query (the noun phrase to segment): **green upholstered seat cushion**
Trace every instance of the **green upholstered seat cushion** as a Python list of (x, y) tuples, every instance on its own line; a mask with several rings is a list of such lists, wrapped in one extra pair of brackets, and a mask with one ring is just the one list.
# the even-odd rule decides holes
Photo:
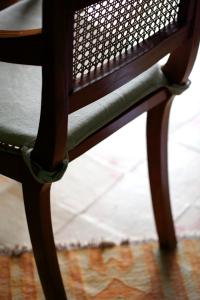
[[(20, 147), (31, 142), (36, 138), (39, 122), (41, 99), (41, 67), (10, 64), (1, 62), (0, 65), (0, 141), (9, 144), (15, 145)], [(167, 80), (160, 69), (160, 66), (155, 65), (133, 80), (110, 94), (83, 108), (69, 115), (68, 149), (69, 151), (90, 135), (127, 109), (133, 104), (155, 90), (168, 84)]]
[[(26, 144), (32, 143), (36, 138), (39, 122), (41, 99), (41, 68), (32, 66), (15, 65), (1, 62), (0, 65), (0, 142), (18, 146), (20, 147)], [(87, 137), (103, 126), (111, 120), (148, 94), (163, 86), (168, 86), (168, 83), (159, 66), (157, 64), (145, 72), (119, 89), (90, 105), (76, 112), (72, 113), (69, 117), (68, 150), (72, 149)], [(5, 29), (14, 30), (31, 29), (41, 27), (41, 0), (21, 0), (16, 4), (0, 12), (0, 30)]]
[(162, 72), (159, 65), (155, 65), (148, 70), (120, 88), (102, 98), (95, 102), (73, 113), (69, 117), (69, 148), (72, 149), (82, 141), (86, 137), (94, 132), (125, 111), (129, 108), (135, 103), (154, 91), (160, 88), (168, 85), (167, 79)]
[(41, 28), (41, 23), (42, 17), (41, 19), (42, 11), (42, 1), (40, 0), (20, 0), (19, 2), (11, 6), (4, 10), (0, 11), (0, 30), (19, 30), (32, 29)]
[(25, 143), (33, 140), (36, 136), (39, 123), (41, 96), (41, 68), (39, 67), (17, 65), (0, 62), (0, 141), (9, 144), (15, 145), (21, 147)]
[[(0, 62), (0, 151), (9, 151), (1, 144), (4, 143), (20, 147), (22, 150), (23, 157), (34, 177), (40, 182), (50, 182), (60, 179), (67, 166), (67, 160), (63, 161), (62, 166), (52, 172), (46, 170), (31, 159), (30, 154), (36, 138), (39, 124), (41, 100), (41, 67), (17, 65)], [(74, 148), (86, 138), (129, 108), (135, 103), (152, 92), (162, 87), (166, 87), (174, 93), (180, 93), (187, 86), (182, 86), (170, 85), (161, 70), (159, 65), (155, 65), (125, 85), (110, 94), (87, 106), (69, 115), (68, 137), (67, 150), (68, 151)], [(22, 0), (16, 4), (0, 12), (0, 30), (17, 30), (41, 28), (41, 0)]]

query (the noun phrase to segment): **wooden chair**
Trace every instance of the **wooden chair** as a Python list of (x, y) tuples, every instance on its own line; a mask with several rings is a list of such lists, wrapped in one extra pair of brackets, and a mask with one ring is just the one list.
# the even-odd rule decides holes
[[(83, 1), (79, 0), (68, 1), (64, 0), (24, 0), (0, 11), (0, 83), (1, 87), (0, 98), (0, 167), (1, 173), (22, 183), (25, 208), (34, 255), (46, 299), (67, 299), (63, 285), (58, 265), (52, 230), (50, 208), (50, 192), (51, 184), (62, 176), (68, 163), (142, 113), (147, 111), (147, 141), (149, 174), (155, 220), (161, 248), (175, 249), (176, 239), (170, 205), (167, 168), (167, 133), (170, 108), (174, 95), (179, 94), (189, 86), (188, 78), (196, 57), (200, 33), (200, 0), (194, 0), (87, 0)], [(157, 61), (170, 53), (167, 63), (161, 68)], [(2, 1), (1, 9), (18, 1)]]

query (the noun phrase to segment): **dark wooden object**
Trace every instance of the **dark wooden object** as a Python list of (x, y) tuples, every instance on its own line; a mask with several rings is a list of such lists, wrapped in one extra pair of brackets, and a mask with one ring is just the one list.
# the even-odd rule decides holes
[(176, 239), (171, 209), (170, 204), (169, 187), (168, 180), (167, 147), (168, 133), (168, 124), (170, 109), (173, 100), (167, 99), (167, 101), (164, 101), (150, 110), (147, 116), (147, 140), (148, 158), (149, 174), (152, 198), (156, 225), (159, 237), (160, 237), (160, 243), (161, 247), (166, 248), (173, 248), (176, 244)]
[[(101, 2), (99, 0), (73, 1), (59, 0), (43, 0), (43, 29), (16, 31), (0, 31), (0, 60), (9, 62), (38, 65), (42, 65), (42, 106), (39, 130), (32, 157), (48, 170), (53, 170), (64, 159), (67, 140), (67, 114), (96, 100), (119, 87), (145, 70), (169, 52), (170, 56), (163, 70), (172, 83), (181, 84), (186, 83), (196, 57), (200, 34), (200, 1), (181, 0), (177, 25), (159, 32), (141, 44), (132, 51), (127, 52), (116, 60), (105, 65), (79, 80), (74, 80), (73, 75), (72, 53), (73, 45), (73, 18), (75, 10), (82, 9), (88, 5)], [(147, 96), (124, 113), (89, 137), (79, 145), (69, 152), (70, 161), (74, 159), (139, 115), (147, 111), (147, 136), (149, 173), (156, 226), (161, 247), (172, 249), (176, 248), (176, 238), (170, 205), (167, 166), (167, 144), (168, 122), (170, 108), (173, 97), (167, 89), (163, 88)], [(33, 179), (17, 150), (15, 154), (0, 152), (0, 159), (1, 173), (22, 183), (27, 220), (35, 258), (38, 270), (45, 295), (48, 300), (67, 299), (63, 285), (57, 259), (52, 230), (50, 208), (50, 190), (51, 184), (40, 184)], [(1, 1), (0, 10), (16, 2), (17, 1)]]
[(20, 0), (1, 0), (0, 3), (0, 10), (2, 10), (18, 2)]

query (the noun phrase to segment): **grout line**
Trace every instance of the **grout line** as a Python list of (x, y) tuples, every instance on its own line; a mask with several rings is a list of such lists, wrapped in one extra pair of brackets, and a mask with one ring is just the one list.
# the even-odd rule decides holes
[(142, 165), (147, 163), (147, 157), (144, 158), (140, 160), (142, 161), (138, 162), (139, 163), (129, 169), (129, 172), (132, 172), (136, 170)]
[(94, 224), (98, 227), (98, 225), (102, 226), (100, 227), (107, 231), (109, 231), (109, 232), (124, 238), (125, 237), (125, 233), (122, 231), (118, 229), (117, 230), (113, 227), (112, 227), (107, 224), (103, 223), (102, 221), (96, 220), (97, 219), (93, 217), (88, 215), (85, 215), (85, 218), (90, 221), (90, 222)]
[(117, 184), (123, 179), (126, 174), (122, 173), (116, 180), (116, 181), (111, 184), (102, 194), (96, 197), (97, 198), (93, 200), (93, 201), (80, 211), (79, 212), (77, 215), (78, 216), (84, 213), (98, 201), (107, 193)]
[(178, 130), (181, 129), (188, 124), (189, 126), (191, 122), (192, 123), (193, 120), (199, 117), (199, 112), (189, 118), (188, 120), (183, 121), (178, 125), (176, 127), (172, 128), (169, 127), (169, 136), (174, 135), (176, 133), (177, 133)]
[[(66, 227), (83, 214), (90, 208), (95, 204), (102, 199), (103, 196), (107, 193), (125, 177), (128, 173), (132, 172), (138, 168), (141, 165), (145, 162), (145, 159), (141, 159), (136, 165), (129, 168), (125, 172), (121, 172), (121, 174), (103, 193), (98, 196), (89, 204), (84, 208), (78, 212), (74, 214), (70, 220), (61, 227), (59, 229), (56, 233), (58, 234), (60, 232)], [(97, 223), (102, 224), (104, 224), (98, 221)], [(93, 157), (92, 159), (95, 161), (96, 161)], [(112, 231), (112, 227), (108, 227), (111, 229)], [(121, 234), (124, 234), (122, 231)], [(111, 168), (110, 166), (107, 167)]]
[(86, 207), (78, 213), (80, 214), (80, 215), (84, 213), (90, 208), (97, 202), (106, 194), (117, 184), (121, 181), (122, 181), (122, 180), (126, 175), (134, 170), (136, 170), (139, 166), (143, 164), (145, 160), (141, 160), (141, 161), (137, 163), (134, 167), (129, 168), (126, 172), (124, 172), (117, 178), (115, 182), (114, 182), (100, 195)]
[(60, 233), (65, 227), (66, 229), (68, 225), (72, 222), (76, 215), (73, 216), (59, 228), (56, 230), (54, 229), (55, 227), (54, 228), (53, 219), (52, 222), (52, 228), (53, 226), (54, 236), (55, 236), (59, 234), (60, 234)]
[(117, 167), (113, 164), (112, 164), (106, 160), (102, 158), (99, 158), (98, 154), (96, 157), (94, 154), (90, 154), (89, 158), (90, 158), (94, 161), (101, 164), (102, 165), (109, 168), (110, 169), (112, 169), (122, 173), (127, 173), (131, 170), (137, 168), (139, 164), (145, 160), (145, 156), (139, 159), (140, 160), (136, 162), (136, 164), (133, 162), (130, 167), (122, 168), (124, 167)]
[(102, 158), (99, 158), (99, 156), (94, 154), (90, 154), (89, 158), (101, 165), (110, 168), (108, 169), (113, 169), (119, 172), (123, 172), (123, 171), (120, 167), (116, 167), (116, 166), (111, 164), (106, 160)]
[(200, 196), (200, 195), (198, 196), (197, 196), (193, 203), (193, 205), (199, 209), (200, 209), (200, 203), (196, 204), (196, 202), (199, 202)]
[(186, 211), (190, 209), (191, 205), (191, 204), (186, 203), (184, 208), (181, 210), (180, 214), (175, 217), (174, 218), (174, 222), (176, 222), (184, 215)]
[[(113, 234), (117, 235), (122, 238), (125, 238), (125, 234), (124, 232), (117, 229), (116, 231), (113, 227), (107, 225), (93, 217), (85, 214), (84, 218), (90, 221), (90, 223), (93, 223), (96, 227), (100, 227), (107, 231), (108, 231)], [(67, 230), (68, 225), (70, 224), (75, 220), (82, 215), (82, 213), (78, 213), (71, 218), (67, 224), (65, 224), (57, 230), (56, 234), (58, 235), (63, 229)], [(83, 211), (84, 213), (84, 210)]]
[(115, 182), (111, 184), (112, 185), (108, 187), (102, 194), (98, 196), (89, 204), (83, 209), (78, 212), (75, 214), (74, 215), (67, 224), (65, 224), (59, 229), (59, 233), (65, 226), (68, 226), (70, 224), (79, 217), (83, 214), (95, 203), (101, 199), (104, 195), (105, 194), (111, 190), (115, 184), (119, 182), (119, 181), (126, 175), (122, 173), (119, 177), (120, 178), (117, 178)]
[(189, 150), (198, 154), (200, 154), (200, 149), (196, 148), (195, 146), (186, 144), (183, 142), (174, 142), (174, 143), (187, 149), (188, 150)]
[(178, 222), (179, 221), (182, 216), (183, 218), (183, 216), (186, 212), (187, 211), (191, 209), (192, 208), (194, 208), (200, 211), (200, 206), (199, 208), (196, 204), (195, 208), (193, 204), (192, 205), (188, 205), (190, 206), (184, 210), (180, 215), (180, 216), (177, 217), (175, 221), (176, 222)]
[[(70, 224), (77, 218), (83, 214), (103, 197), (107, 193), (111, 190), (112, 190), (114, 186), (118, 184), (127, 174), (135, 170), (141, 165), (145, 162), (145, 159), (141, 159), (136, 165), (126, 169), (123, 173), (123, 171), (118, 169), (118, 171), (121, 171), (119, 176), (104, 192), (96, 197), (93, 201), (84, 208), (81, 210), (77, 212), (73, 211), (74, 216), (66, 223), (61, 227), (59, 229), (56, 233), (57, 234), (63, 230), (63, 228), (67, 227)], [(97, 161), (94, 157), (89, 156), (89, 159), (91, 159), (95, 162), (100, 163), (100, 164), (105, 166), (105, 164), (102, 164), (101, 161)], [(116, 168), (111, 168), (113, 167), (107, 164), (106, 167), (108, 167), (110, 169), (115, 169), (116, 171)]]

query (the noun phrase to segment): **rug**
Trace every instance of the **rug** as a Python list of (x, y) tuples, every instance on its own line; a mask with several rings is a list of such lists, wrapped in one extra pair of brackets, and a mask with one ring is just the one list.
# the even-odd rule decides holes
[[(153, 241), (134, 243), (124, 243), (120, 245), (101, 244), (100, 248), (95, 246), (67, 250), (63, 249), (58, 251), (59, 261), (61, 267), (63, 279), (69, 300), (177, 300), (183, 300), (187, 299), (196, 300), (200, 299), (200, 239), (184, 239), (179, 241), (177, 250), (172, 253), (160, 251), (157, 242)], [(25, 252), (18, 255), (0, 255), (0, 300), (40, 300), (44, 299), (36, 269), (34, 262), (33, 256), (31, 252)]]

